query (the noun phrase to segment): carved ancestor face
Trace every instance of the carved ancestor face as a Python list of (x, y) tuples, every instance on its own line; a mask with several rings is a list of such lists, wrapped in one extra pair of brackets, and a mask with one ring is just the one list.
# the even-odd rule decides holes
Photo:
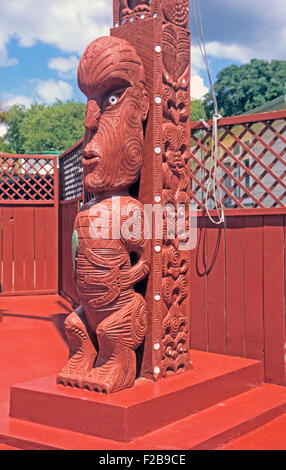
[(95, 193), (127, 190), (139, 177), (142, 162), (143, 150), (143, 122), (147, 118), (149, 103), (148, 95), (145, 89), (145, 75), (143, 65), (134, 48), (127, 41), (112, 37), (104, 37), (94, 41), (88, 46), (81, 59), (78, 71), (78, 81), (79, 87), (88, 99), (86, 108), (85, 127), (85, 133), (83, 145), (83, 155), (84, 183), (87, 190)]

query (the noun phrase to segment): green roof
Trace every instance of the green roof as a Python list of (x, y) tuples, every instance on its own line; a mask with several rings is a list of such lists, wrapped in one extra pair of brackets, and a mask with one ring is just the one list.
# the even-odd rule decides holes
[(254, 114), (266, 112), (276, 111), (286, 109), (286, 95), (283, 95), (273, 100), (267, 102), (260, 106), (247, 111), (248, 112), (242, 113), (245, 114)]

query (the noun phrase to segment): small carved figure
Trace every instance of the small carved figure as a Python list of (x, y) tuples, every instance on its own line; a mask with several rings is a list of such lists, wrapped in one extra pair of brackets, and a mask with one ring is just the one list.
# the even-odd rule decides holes
[(136, 350), (143, 342), (147, 328), (147, 307), (144, 298), (134, 290), (134, 285), (148, 275), (150, 267), (149, 241), (143, 232), (144, 213), (142, 204), (128, 194), (129, 187), (138, 180), (142, 163), (144, 139), (143, 124), (148, 115), (149, 99), (145, 87), (144, 67), (134, 48), (126, 41), (111, 37), (96, 39), (88, 46), (81, 59), (78, 72), (79, 87), (87, 97), (83, 154), (84, 185), (87, 191), (95, 196), (82, 209), (75, 220), (73, 242), (75, 280), (80, 299), (80, 306), (66, 319), (65, 326), (70, 345), (69, 360), (56, 379), (58, 383), (106, 393), (110, 393), (132, 386), (136, 377)]

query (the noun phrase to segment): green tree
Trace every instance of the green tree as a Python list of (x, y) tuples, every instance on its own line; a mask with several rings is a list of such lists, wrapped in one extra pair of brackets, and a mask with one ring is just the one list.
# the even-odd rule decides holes
[(23, 153), (23, 137), (20, 130), (20, 126), (25, 116), (26, 111), (24, 105), (13, 105), (5, 114), (5, 120), (8, 127), (7, 132), (5, 136), (5, 142), (12, 153)]
[[(229, 66), (223, 69), (218, 73), (216, 81), (214, 85), (219, 111), (224, 116), (238, 115), (248, 111), (280, 96), (285, 94), (286, 74), (286, 61), (273, 60), (270, 62), (256, 59), (252, 59), (250, 63), (244, 64), (240, 66), (234, 65)], [(204, 105), (206, 112), (208, 118), (213, 114), (213, 103), (212, 96), (209, 92), (204, 98)]]
[(198, 121), (201, 119), (206, 119), (206, 113), (204, 107), (203, 101), (202, 101), (198, 99), (192, 99), (191, 102), (191, 121)]
[(55, 150), (62, 152), (72, 145), (81, 138), (84, 132), (84, 127), (85, 105), (82, 103), (78, 103), (71, 101), (64, 103), (58, 101), (51, 106), (36, 104), (32, 105), (26, 112), (25, 117), (21, 123), (20, 128), (20, 133), (23, 138), (23, 149), (24, 153), (35, 152), (41, 152)]
[(5, 113), (5, 121), (8, 127), (7, 133), (4, 140), (0, 141), (0, 151), (16, 153), (27, 153), (36, 152), (41, 153), (54, 150), (61, 152), (67, 149), (83, 136), (84, 128), (85, 104), (72, 101), (64, 103), (59, 100), (52, 105), (44, 105), (35, 103), (28, 110), (24, 106), (14, 105)]
[(0, 152), (5, 153), (13, 153), (9, 144), (7, 143), (3, 137), (0, 137)]

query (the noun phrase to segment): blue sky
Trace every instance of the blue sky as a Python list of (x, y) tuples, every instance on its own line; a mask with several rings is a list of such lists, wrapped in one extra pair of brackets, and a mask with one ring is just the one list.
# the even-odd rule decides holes
[[(77, 87), (76, 78), (77, 65), (81, 54), (89, 42), (97, 37), (108, 34), (112, 21), (112, 0), (8, 0), (0, 0), (0, 103), (5, 107), (18, 103), (28, 106), (34, 101), (50, 104), (58, 98), (64, 101), (70, 99), (85, 101), (84, 97)], [(286, 59), (286, 0), (216, 0), (200, 0), (207, 50), (213, 78), (215, 80), (217, 72), (227, 65), (244, 63), (255, 57), (266, 59)], [(199, 99), (208, 89), (208, 84), (196, 40), (195, 30), (191, 13), (192, 49), (192, 96)]]

